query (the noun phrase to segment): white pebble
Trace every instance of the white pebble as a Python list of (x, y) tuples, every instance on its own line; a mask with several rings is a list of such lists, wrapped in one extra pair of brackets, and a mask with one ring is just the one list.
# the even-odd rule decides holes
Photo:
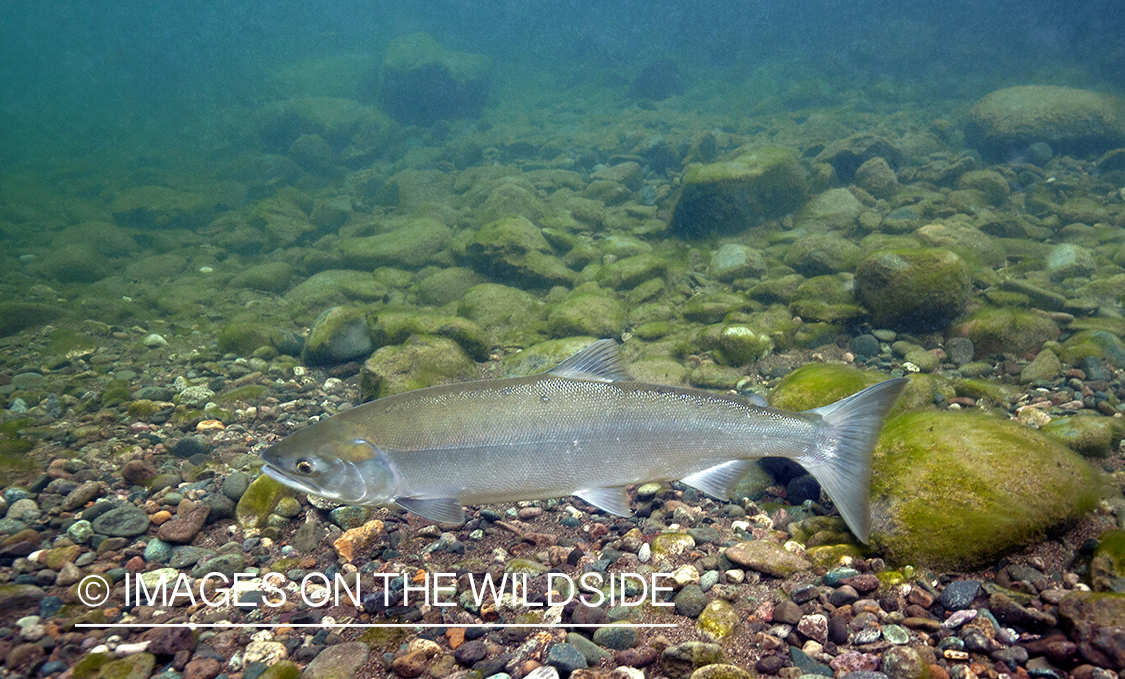
[(167, 340), (157, 333), (151, 333), (144, 338), (143, 343), (146, 347), (155, 348), (164, 347), (168, 345)]

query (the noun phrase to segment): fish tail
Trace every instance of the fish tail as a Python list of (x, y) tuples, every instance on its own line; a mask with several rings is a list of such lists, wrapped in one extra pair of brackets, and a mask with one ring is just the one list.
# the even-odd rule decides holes
[(818, 449), (810, 455), (810, 459), (801, 461), (833, 501), (847, 525), (862, 543), (868, 544), (870, 532), (870, 486), (873, 452), (886, 417), (908, 382), (905, 377), (881, 382), (832, 404), (804, 412), (822, 417), (825, 424)]

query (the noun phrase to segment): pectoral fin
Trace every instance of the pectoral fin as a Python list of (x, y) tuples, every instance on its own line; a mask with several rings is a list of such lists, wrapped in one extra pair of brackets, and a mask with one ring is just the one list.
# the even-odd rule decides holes
[(407, 498), (402, 497), (393, 499), (395, 504), (424, 518), (443, 523), (454, 524), (465, 523), (463, 507), (459, 499), (455, 497), (425, 498)]
[(626, 517), (632, 514), (628, 496), (624, 487), (611, 487), (590, 489), (576, 492), (574, 495), (594, 506), (610, 514)]
[(746, 474), (755, 462), (751, 460), (734, 460), (706, 469), (681, 479), (683, 483), (700, 490), (712, 496), (722, 500), (728, 499), (738, 483)]

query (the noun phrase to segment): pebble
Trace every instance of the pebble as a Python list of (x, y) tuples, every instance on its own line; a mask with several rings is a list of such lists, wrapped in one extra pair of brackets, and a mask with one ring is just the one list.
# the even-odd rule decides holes
[(107, 536), (128, 538), (143, 534), (149, 527), (149, 518), (143, 510), (131, 504), (127, 504), (106, 512), (98, 516), (92, 522), (92, 528), (96, 533)]
[(960, 611), (970, 607), (980, 591), (980, 582), (976, 580), (959, 580), (948, 583), (938, 597), (938, 602), (946, 609), (952, 611)]
[(594, 643), (605, 648), (616, 650), (624, 650), (636, 646), (638, 642), (638, 634), (635, 628), (621, 625), (610, 625), (596, 629), (593, 636)]
[(552, 645), (547, 654), (546, 664), (555, 668), (563, 675), (568, 675), (579, 669), (585, 669), (587, 666), (586, 658), (573, 646), (566, 643), (557, 643)]

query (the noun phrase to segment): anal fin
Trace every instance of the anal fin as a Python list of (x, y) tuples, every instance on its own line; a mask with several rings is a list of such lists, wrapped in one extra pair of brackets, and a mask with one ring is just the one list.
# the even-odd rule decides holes
[(400, 497), (393, 500), (395, 504), (424, 518), (441, 523), (460, 524), (465, 522), (463, 507), (459, 499), (455, 497), (423, 498), (414, 498)]
[(608, 488), (598, 488), (579, 491), (574, 493), (574, 495), (608, 513), (619, 516), (626, 517), (632, 514), (628, 496), (624, 487), (610, 487)]
[(703, 470), (682, 479), (682, 482), (721, 500), (727, 500), (740, 480), (744, 477), (754, 464), (754, 460), (733, 460)]

